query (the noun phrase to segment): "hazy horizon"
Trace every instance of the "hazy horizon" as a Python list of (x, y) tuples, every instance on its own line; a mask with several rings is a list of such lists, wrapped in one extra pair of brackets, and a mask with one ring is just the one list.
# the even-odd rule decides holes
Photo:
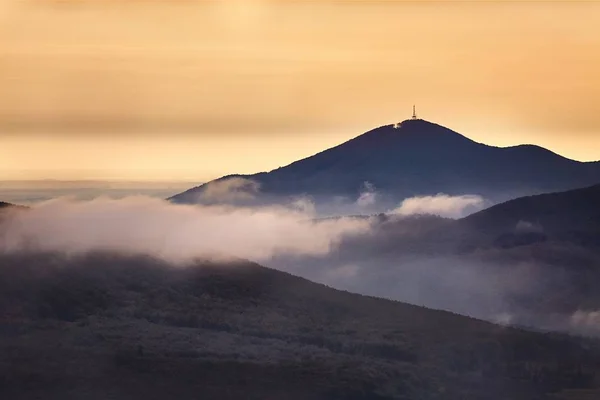
[(153, 181), (103, 180), (72, 180), (42, 179), (40, 180), (0, 180), (0, 201), (23, 205), (30, 205), (58, 198), (67, 198), (81, 200), (90, 200), (100, 197), (119, 199), (134, 196), (154, 197), (164, 199), (193, 186), (200, 184), (200, 182), (184, 181)]

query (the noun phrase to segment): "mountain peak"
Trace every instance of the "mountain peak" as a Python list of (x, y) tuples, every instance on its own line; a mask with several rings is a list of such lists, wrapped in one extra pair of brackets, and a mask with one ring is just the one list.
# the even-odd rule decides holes
[(433, 125), (437, 125), (427, 120), (426, 120), (418, 118), (410, 118), (412, 119), (407, 119), (400, 122), (395, 125), (396, 128), (411, 126), (426, 125), (428, 124)]
[[(378, 211), (386, 211), (407, 197), (433, 195), (444, 193), (450, 195), (477, 194), (492, 201), (503, 201), (516, 197), (591, 185), (600, 181), (600, 165), (569, 160), (543, 149), (526, 147), (501, 148), (478, 143), (459, 133), (441, 125), (415, 116), (398, 123), (380, 126), (339, 145), (274, 170), (242, 177), (255, 182), (260, 189), (260, 197), (275, 201), (298, 196), (308, 196), (321, 199), (323, 204), (335, 203), (336, 199), (356, 199), (367, 181), (376, 188), (380, 200), (372, 209)], [(177, 202), (191, 202), (207, 187), (201, 186), (171, 198)]]
[(425, 151), (435, 147), (442, 148), (461, 146), (475, 144), (472, 140), (450, 129), (438, 124), (423, 119), (415, 118), (411, 118), (395, 124), (381, 126), (355, 138), (349, 142), (361, 143), (363, 145), (368, 143), (373, 146), (382, 146), (385, 150), (392, 146), (396, 148), (399, 146), (406, 148), (412, 147), (411, 151), (417, 150), (416, 145), (419, 150)]
[(416, 118), (410, 118), (412, 119), (407, 119), (396, 124), (392, 126), (397, 129), (412, 130), (429, 130), (434, 129), (439, 130), (443, 130), (447, 132), (451, 132), (457, 134), (457, 133), (448, 128), (441, 125), (424, 119)]

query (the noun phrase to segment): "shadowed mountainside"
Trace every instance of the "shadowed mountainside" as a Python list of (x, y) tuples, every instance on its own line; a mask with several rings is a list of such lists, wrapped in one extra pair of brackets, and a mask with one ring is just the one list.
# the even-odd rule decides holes
[[(317, 203), (331, 201), (336, 197), (344, 197), (352, 201), (356, 200), (366, 182), (372, 183), (377, 190), (385, 206), (393, 205), (405, 198), (418, 195), (433, 195), (440, 193), (452, 195), (477, 194), (494, 201), (502, 201), (521, 196), (546, 192), (571, 189), (600, 182), (600, 162), (579, 162), (565, 158), (538, 146), (524, 145), (504, 148), (494, 147), (475, 142), (445, 127), (423, 120), (406, 120), (397, 127), (390, 125), (379, 127), (340, 145), (273, 171), (249, 175), (234, 175), (221, 178), (217, 182), (232, 178), (244, 178), (257, 182), (260, 187), (260, 197), (268, 201), (296, 196), (308, 195), (316, 199)], [(183, 203), (199, 203), (210, 182), (172, 197), (172, 201)]]
[(227, 264), (204, 263), (175, 267), (150, 258), (97, 254), (67, 257), (56, 254), (14, 254), (0, 256), (0, 396), (12, 399), (48, 398), (135, 399), (195, 398), (212, 399), (264, 399), (268, 398), (311, 399), (527, 399), (567, 399), (577, 399), (571, 393), (597, 393), (600, 365), (598, 342), (551, 334), (540, 334), (498, 326), (453, 314), (334, 290), (294, 276), (241, 261)]
[(491, 234), (503, 233), (515, 230), (519, 223), (528, 223), (547, 234), (560, 235), (569, 232), (587, 232), (600, 235), (600, 184), (588, 187), (562, 192), (550, 193), (520, 198), (497, 205), (464, 218), (459, 224), (464, 226)]

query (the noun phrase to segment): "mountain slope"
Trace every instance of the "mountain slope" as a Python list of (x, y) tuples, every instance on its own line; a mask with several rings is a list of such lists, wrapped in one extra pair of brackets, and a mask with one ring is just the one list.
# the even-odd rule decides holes
[[(233, 177), (250, 179), (259, 183), (261, 194), (266, 198), (273, 197), (277, 198), (307, 194), (321, 200), (342, 196), (355, 201), (366, 182), (373, 184), (381, 195), (393, 203), (410, 196), (442, 193), (451, 194), (479, 194), (496, 201), (517, 197), (523, 195), (575, 188), (600, 182), (600, 162), (586, 163), (570, 160), (537, 146), (527, 145), (504, 148), (494, 147), (475, 142), (445, 127), (422, 120), (408, 120), (401, 123), (397, 128), (392, 125), (379, 127), (340, 145), (273, 171), (245, 176), (237, 175), (220, 178), (224, 180)], [(195, 202), (211, 183), (207, 183), (170, 198), (176, 202)]]
[(525, 222), (534, 225), (549, 234), (558, 234), (576, 231), (584, 231), (600, 234), (600, 184), (594, 186), (562, 192), (549, 193), (519, 198), (497, 205), (463, 218), (460, 224), (477, 230), (495, 234), (514, 231), (519, 222)]
[(175, 267), (149, 258), (97, 254), (67, 257), (55, 254), (0, 255), (0, 396), (16, 400), (33, 398), (152, 399), (178, 398), (229, 399), (444, 399), (534, 400), (549, 399), (548, 393), (582, 388), (592, 393), (597, 390), (600, 370), (600, 349), (595, 341), (540, 334), (507, 328), (444, 312), (339, 291), (251, 263), (237, 262), (226, 264), (202, 263)]
[(600, 335), (600, 295), (597, 285), (600, 279), (600, 184), (586, 188), (519, 198), (500, 204), (458, 220), (429, 216), (400, 217), (392, 215), (372, 217), (372, 229), (369, 233), (344, 238), (332, 253), (323, 256), (273, 260), (267, 265), (284, 269), (312, 280), (355, 292), (419, 304), (491, 320), (508, 318), (511, 322), (546, 329)]

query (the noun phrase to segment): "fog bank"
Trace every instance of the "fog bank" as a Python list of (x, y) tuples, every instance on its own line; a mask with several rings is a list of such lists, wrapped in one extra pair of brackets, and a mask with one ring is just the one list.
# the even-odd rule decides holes
[(188, 260), (197, 257), (232, 257), (263, 261), (277, 254), (314, 255), (326, 254), (345, 235), (369, 230), (369, 221), (343, 218), (332, 220), (314, 221), (309, 207), (297, 205), (253, 208), (226, 206), (201, 206), (175, 205), (162, 200), (144, 197), (131, 197), (119, 200), (104, 198), (87, 201), (60, 199), (49, 201), (26, 210), (13, 210), (7, 213), (0, 227), (0, 252), (30, 250), (78, 253), (101, 250), (147, 254), (175, 262)]

